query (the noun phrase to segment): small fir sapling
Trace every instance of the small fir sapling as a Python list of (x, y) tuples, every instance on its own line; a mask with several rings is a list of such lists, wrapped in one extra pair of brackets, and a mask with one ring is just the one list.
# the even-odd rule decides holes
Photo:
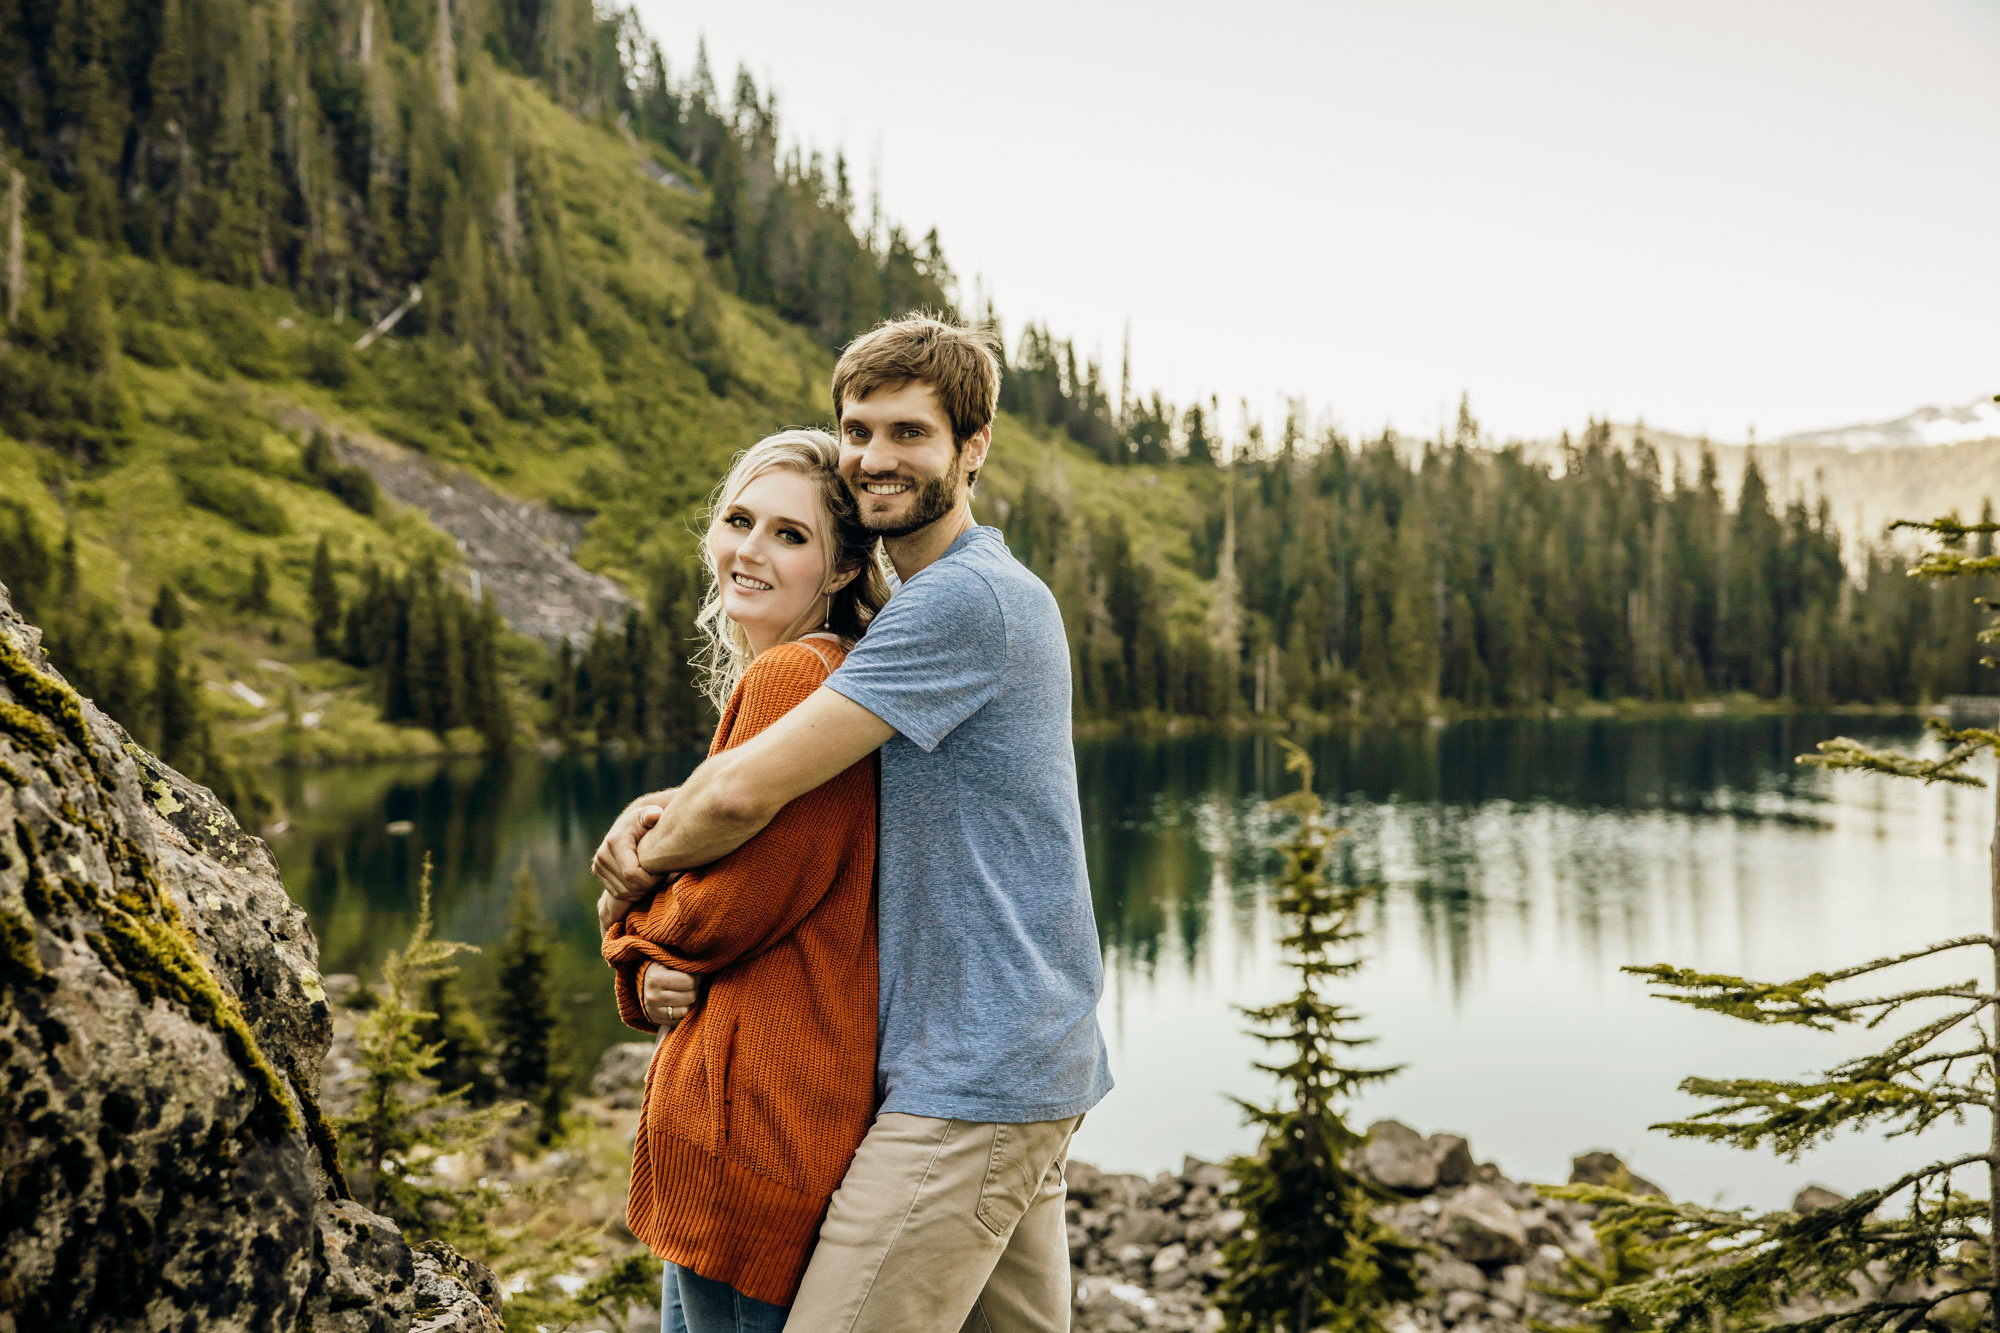
[[(1875, 1129), (1914, 1140), (1944, 1124), (1984, 1121), (1991, 1129), (1985, 1149), (1914, 1160), (1909, 1170), (1830, 1207), (1757, 1213), (1638, 1197), (1605, 1187), (1573, 1186), (1554, 1192), (1603, 1207), (1600, 1235), (1670, 1247), (1677, 1261), (1606, 1290), (1594, 1304), (1634, 1326), (1698, 1333), (1723, 1326), (1800, 1330), (1963, 1329), (1977, 1321), (2000, 1333), (2000, 970), (2000, 804), (1996, 804), (1988, 929), (1778, 984), (1661, 965), (1625, 969), (1649, 979), (1669, 1000), (1750, 1022), (1830, 1030), (1842, 1024), (1902, 1025), (1882, 1049), (1840, 1063), (1816, 1078), (1688, 1078), (1682, 1090), (1716, 1104), (1690, 1117), (1658, 1126), (1671, 1135), (1796, 1156), (1844, 1129)], [(2000, 725), (1959, 727), (1934, 717), (1927, 727), (1941, 754), (1923, 755), (1874, 748), (1844, 737), (1823, 742), (1802, 763), (1922, 782), (1985, 787), (1971, 766), (1981, 755), (2000, 753)], [(1917, 579), (1951, 579), (2000, 575), (1994, 521), (1968, 524), (1949, 518), (1896, 524), (1928, 533), (1938, 543), (1908, 572)], [(1991, 980), (1885, 982), (1912, 964), (1968, 949)], [(1977, 598), (1992, 620), (1976, 637), (1986, 645), (2000, 641), (2000, 599)]]
[(481, 1149), (521, 1107), (508, 1102), (473, 1112), (465, 1108), (466, 1087), (441, 1090), (436, 1080), (441, 1043), (425, 1041), (422, 1031), (438, 1017), (421, 1007), (421, 996), (434, 982), (456, 975), (455, 956), (478, 951), (471, 945), (433, 938), (430, 899), (431, 861), (426, 855), (419, 884), (419, 918), (406, 947), (386, 957), (371, 1005), (357, 1023), (356, 1051), (366, 1079), (355, 1111), (339, 1123), (346, 1170), (362, 1203), (390, 1217), (411, 1234), (486, 1250), (492, 1241), (486, 1219), (494, 1199), (484, 1186), (461, 1186), (430, 1173), (439, 1157)]
[(1362, 1333), (1381, 1329), (1384, 1309), (1416, 1296), (1416, 1247), (1374, 1218), (1373, 1210), (1391, 1196), (1347, 1167), (1346, 1157), (1363, 1139), (1344, 1122), (1339, 1106), (1360, 1088), (1393, 1075), (1395, 1067), (1356, 1067), (1345, 1062), (1349, 1053), (1373, 1040), (1349, 1034), (1359, 1015), (1323, 995), (1325, 984), (1350, 977), (1362, 964), (1353, 952), (1363, 933), (1356, 919), (1368, 889), (1335, 884), (1328, 872), (1328, 851), (1341, 833), (1327, 823), (1322, 802), (1312, 789), (1313, 765), (1305, 750), (1283, 739), (1287, 771), (1300, 774), (1301, 788), (1271, 805), (1299, 821), (1280, 847), (1286, 858), (1274, 904), (1289, 926), (1282, 943), (1299, 977), (1299, 991), (1281, 1003), (1242, 1010), (1256, 1024), (1251, 1033), (1281, 1054), (1255, 1067), (1279, 1077), (1281, 1100), (1269, 1107), (1235, 1099), (1262, 1133), (1261, 1150), (1231, 1163), (1246, 1224), (1223, 1248), (1227, 1273), (1217, 1298), (1227, 1329), (1247, 1333), (1302, 1333), (1323, 1328)]

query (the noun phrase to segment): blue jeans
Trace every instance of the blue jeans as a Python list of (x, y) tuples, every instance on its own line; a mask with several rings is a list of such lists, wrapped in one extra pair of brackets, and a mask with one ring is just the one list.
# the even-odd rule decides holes
[(662, 1333), (782, 1333), (789, 1308), (750, 1299), (724, 1283), (702, 1277), (688, 1269), (666, 1262), (662, 1282)]

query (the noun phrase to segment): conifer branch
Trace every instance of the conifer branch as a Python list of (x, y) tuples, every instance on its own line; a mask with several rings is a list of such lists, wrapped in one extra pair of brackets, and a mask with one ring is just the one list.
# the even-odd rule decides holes
[[(1691, 1117), (1654, 1126), (1672, 1135), (1771, 1150), (1790, 1159), (1840, 1129), (1882, 1124), (1890, 1135), (1917, 1135), (1944, 1119), (1962, 1123), (1976, 1110), (1991, 1122), (1988, 1150), (1935, 1161), (1827, 1208), (1754, 1215), (1587, 1186), (1549, 1192), (1599, 1206), (1598, 1232), (1608, 1245), (1644, 1249), (1653, 1261), (1588, 1303), (1607, 1325), (1669, 1333), (1714, 1333), (1726, 1326), (1790, 1333), (1885, 1329), (1964, 1333), (1974, 1323), (2000, 1333), (2000, 997), (1972, 981), (1839, 1001), (1827, 997), (1828, 987), (1950, 951), (1975, 947), (1987, 953), (2000, 989), (2000, 820), (1996, 814), (1989, 929), (1844, 969), (1773, 984), (1661, 965), (1624, 969), (1647, 978), (1661, 998), (1749, 1021), (1829, 1030), (1847, 1022), (1876, 1027), (1919, 1001), (1960, 1000), (1891, 1039), (1884, 1049), (1843, 1061), (1815, 1079), (1686, 1079), (1681, 1089), (1715, 1103)], [(1959, 728), (1934, 717), (1925, 726), (1943, 754), (1928, 758), (1868, 747), (1846, 737), (1824, 742), (1800, 764), (1968, 786), (1987, 785), (1968, 769), (1975, 756), (2000, 749), (2000, 727)], [(2000, 533), (2000, 523), (1964, 524), (1951, 517), (1895, 526), (1930, 531), (1942, 544), (1909, 572), (1920, 578), (2000, 572), (1990, 547), (1967, 554), (1966, 540)], [(1958, 1173), (1976, 1168), (1985, 1198), (1959, 1189)], [(1960, 1035), (1951, 1050), (1932, 1047), (1971, 1022), (1975, 1036)], [(1980, 633), (1981, 642), (2000, 642), (1998, 622)], [(1898, 1217), (1876, 1217), (1893, 1200), (1903, 1204)]]
[(1716, 1080), (1691, 1077), (1680, 1083), (1682, 1092), (1725, 1102), (1684, 1119), (1658, 1123), (1648, 1127), (1676, 1137), (1718, 1142), (1742, 1149), (1766, 1147), (1790, 1160), (1845, 1126), (1857, 1128), (1881, 1121), (1908, 1120), (1891, 1134), (1914, 1132), (1965, 1107), (1985, 1105), (1986, 1096), (1970, 1089), (1935, 1089), (1884, 1080), (1809, 1082), (1748, 1079)]
[(1909, 577), (1920, 578), (1955, 577), (2000, 572), (2000, 555), (1978, 556), (1965, 556), (1952, 552), (1935, 552), (1928, 554), (1908, 571)]
[[(1858, 1021), (1855, 1015), (1871, 1007), (1885, 1007), (1870, 1025), (1901, 1004), (1917, 998), (1950, 997), (1990, 1002), (1995, 998), (1975, 989), (1972, 982), (1897, 996), (1845, 1001), (1824, 999), (1822, 993), (1828, 986), (1941, 953), (1968, 947), (1995, 947), (1995, 936), (1967, 935), (1831, 972), (1818, 972), (1785, 982), (1761, 982), (1727, 974), (1711, 974), (1665, 964), (1629, 965), (1620, 970), (1647, 979), (1662, 999), (1754, 1022), (1795, 1024), (1830, 1031), (1834, 1023)], [(1660, 993), (1674, 990), (1685, 994)]]
[[(1653, 1244), (1666, 1259), (1651, 1276), (1605, 1292), (1592, 1307), (1617, 1310), (1633, 1322), (1672, 1333), (1701, 1333), (1718, 1320), (1747, 1321), (1766, 1331), (1880, 1325), (1880, 1315), (1914, 1308), (1893, 1291), (1906, 1280), (1930, 1280), (1944, 1265), (1940, 1248), (1969, 1234), (1961, 1223), (1979, 1215), (1984, 1203), (1949, 1193), (1950, 1172), (1986, 1159), (1977, 1154), (1966, 1159), (1936, 1163), (1904, 1177), (1885, 1190), (1869, 1191), (1834, 1207), (1805, 1214), (1788, 1211), (1755, 1216), (1741, 1210), (1713, 1209), (1596, 1186), (1570, 1186), (1546, 1192), (1602, 1208), (1599, 1232), (1610, 1240)], [(1926, 1226), (1921, 1197), (1914, 1200), (1910, 1218), (1871, 1223), (1870, 1217), (1890, 1195), (1934, 1181), (1944, 1191)], [(1832, 1303), (1834, 1308), (1796, 1319), (1770, 1319), (1785, 1303), (1810, 1295)], [(1850, 1275), (1870, 1268), (1884, 1296), (1856, 1303)], [(1944, 1299), (1965, 1294), (1960, 1287), (1937, 1295)]]
[(1986, 522), (1968, 524), (1959, 521), (1954, 513), (1929, 520), (1894, 520), (1888, 525), (1889, 531), (1908, 530), (1928, 532), (1938, 537), (1949, 548), (1960, 546), (1972, 536), (2000, 533), (2000, 523)]
[(1947, 1052), (1934, 1053), (1920, 1058), (1914, 1058), (1904, 1062), (1902, 1068), (1912, 1070), (1939, 1063), (2000, 1056), (2000, 1049), (1988, 1044), (1983, 1044), (1979, 1046)]
[(1837, 770), (1864, 771), (1931, 782), (1943, 782), (1972, 787), (1984, 787), (1984, 780), (1964, 771), (1962, 766), (1984, 746), (1970, 744), (1955, 746), (1940, 759), (1926, 760), (1896, 751), (1874, 749), (1844, 736), (1818, 743), (1819, 754), (1798, 757), (1798, 764)]

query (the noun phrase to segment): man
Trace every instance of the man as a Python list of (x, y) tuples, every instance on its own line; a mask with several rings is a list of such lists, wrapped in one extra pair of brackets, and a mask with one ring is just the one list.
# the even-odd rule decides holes
[(868, 528), (881, 535), (901, 584), (853, 653), (815, 694), (752, 741), (707, 760), (678, 791), (639, 798), (607, 835), (592, 866), (612, 898), (635, 899), (667, 872), (705, 864), (741, 845), (790, 801), (881, 748), (879, 1113), (832, 1203), (786, 1328), (804, 1333), (922, 1333), (1067, 1329), (1070, 1299), (1062, 1166), (1075, 1125), (1112, 1086), (1095, 1008), (1103, 979), (1084, 861), (1071, 732), (1068, 646), (1053, 597), (1008, 551), (998, 530), (973, 523), (970, 492), (989, 450), (999, 384), (999, 363), (980, 335), (924, 316), (888, 322), (850, 344), (833, 373), (833, 401), (843, 443), (841, 468)]

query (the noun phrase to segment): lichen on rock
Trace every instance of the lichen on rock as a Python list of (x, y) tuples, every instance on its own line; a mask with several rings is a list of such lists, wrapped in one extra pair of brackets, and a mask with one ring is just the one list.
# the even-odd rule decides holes
[[(217, 1331), (365, 1328), (371, 1333), (407, 1333), (420, 1302), (375, 1301), (360, 1324), (332, 1310), (324, 1227), (362, 1214), (379, 1242), (348, 1264), (351, 1282), (413, 1283), (418, 1263), (394, 1226), (351, 1203), (315, 1095), (332, 1025), (305, 916), (287, 897), (268, 851), (208, 792), (157, 760), (70, 688), (38, 652), (39, 634), (19, 620), (0, 586), (0, 1091), (0, 1212), (10, 1220), (0, 1253), (0, 1333), (47, 1329)], [(430, 1261), (426, 1308), (450, 1314), (430, 1329), (495, 1330), (494, 1314), (469, 1286)], [(463, 1294), (440, 1304), (436, 1290)]]

